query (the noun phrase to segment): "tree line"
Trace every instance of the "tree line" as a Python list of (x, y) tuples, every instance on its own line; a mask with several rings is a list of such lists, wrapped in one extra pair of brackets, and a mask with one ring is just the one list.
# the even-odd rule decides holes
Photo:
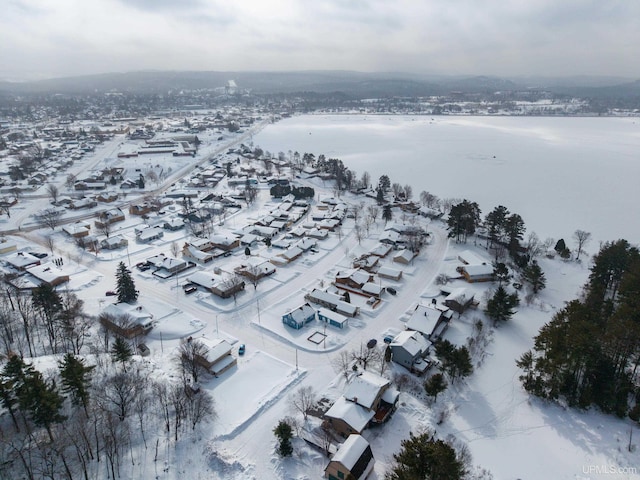
[(631, 246), (625, 239), (604, 244), (595, 258), (582, 297), (571, 301), (554, 315), (553, 319), (542, 327), (535, 340), (533, 349), (524, 353), (516, 363), (524, 371), (520, 377), (526, 391), (540, 397), (554, 400), (565, 399), (568, 404), (584, 408), (594, 405), (605, 411), (623, 416), (628, 413), (637, 420), (640, 415), (640, 390), (637, 385), (636, 375), (640, 360), (640, 253), (637, 247)]

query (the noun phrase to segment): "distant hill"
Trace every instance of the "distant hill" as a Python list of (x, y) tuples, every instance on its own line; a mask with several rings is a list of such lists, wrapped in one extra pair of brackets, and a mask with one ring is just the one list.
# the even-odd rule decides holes
[(250, 72), (180, 71), (138, 71), (51, 79), (27, 82), (0, 82), (0, 92), (17, 94), (42, 93), (83, 94), (113, 91), (136, 93), (165, 93), (169, 91), (211, 89), (224, 86), (230, 80), (234, 80), (240, 88), (250, 90), (255, 93), (266, 94), (305, 92), (323, 94), (336, 93), (353, 98), (364, 98), (398, 96), (410, 97), (447, 94), (453, 91), (467, 93), (491, 93), (499, 91), (514, 91), (538, 88), (558, 93), (582, 96), (609, 97), (634, 97), (640, 94), (640, 81), (633, 82), (615, 77), (576, 77), (564, 78), (525, 77), (511, 79), (492, 76), (423, 76), (407, 73), (368, 73), (349, 71)]

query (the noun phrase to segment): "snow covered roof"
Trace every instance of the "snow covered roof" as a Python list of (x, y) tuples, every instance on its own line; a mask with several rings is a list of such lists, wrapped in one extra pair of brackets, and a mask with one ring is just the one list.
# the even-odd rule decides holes
[(419, 332), (428, 336), (433, 332), (442, 313), (442, 311), (429, 305), (418, 305), (407, 322), (406, 323), (406, 328), (412, 330)]
[(221, 358), (225, 356), (230, 354), (232, 350), (232, 346), (224, 339), (217, 339), (199, 338), (198, 341), (202, 343), (206, 348), (207, 346), (206, 359), (210, 362), (215, 362)]
[(349, 470), (353, 469), (353, 468), (366, 449), (371, 445), (360, 435), (352, 434), (347, 439), (340, 447), (336, 454), (332, 457), (332, 461), (340, 462), (343, 466)]
[(413, 357), (415, 357), (424, 354), (429, 348), (430, 343), (428, 341), (422, 334), (417, 331), (406, 330), (399, 333), (393, 340), (390, 345), (392, 347), (400, 347), (402, 348)]
[(361, 432), (365, 429), (369, 422), (374, 416), (376, 412), (363, 407), (352, 401), (347, 400), (344, 396), (340, 396), (332, 406), (325, 414), (326, 417), (339, 419), (343, 421), (356, 431)]
[(381, 390), (390, 384), (389, 380), (371, 373), (367, 371), (363, 371), (351, 381), (344, 394), (345, 398), (349, 399), (366, 408), (371, 409)]

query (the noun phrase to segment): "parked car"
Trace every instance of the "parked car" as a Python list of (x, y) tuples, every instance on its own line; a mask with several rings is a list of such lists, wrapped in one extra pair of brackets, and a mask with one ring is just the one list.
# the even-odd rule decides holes
[(107, 296), (116, 296), (117, 294), (117, 292), (110, 290), (108, 291), (106, 291), (105, 294)]
[(198, 289), (197, 285), (190, 283), (191, 284), (186, 284), (183, 286), (183, 290), (185, 294), (191, 294), (197, 291)]
[(386, 291), (390, 294), (392, 295), (396, 295), (397, 293), (396, 289), (392, 287), (386, 287)]
[(377, 344), (377, 340), (375, 339), (370, 339), (367, 343), (367, 348), (372, 349), (370, 348), (374, 348)]
[(245, 344), (241, 344), (238, 349), (238, 353), (240, 356), (244, 355), (245, 351)]

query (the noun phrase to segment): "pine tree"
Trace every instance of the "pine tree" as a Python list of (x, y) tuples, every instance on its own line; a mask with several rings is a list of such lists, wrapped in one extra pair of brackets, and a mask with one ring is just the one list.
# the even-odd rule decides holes
[(118, 302), (131, 303), (136, 301), (138, 297), (138, 291), (137, 291), (130, 271), (126, 267), (123, 262), (120, 262), (117, 268), (116, 277), (117, 285), (116, 289), (118, 297)]
[(19, 402), (22, 410), (28, 412), (31, 419), (35, 425), (45, 428), (51, 440), (54, 441), (53, 434), (51, 428), (52, 424), (64, 421), (66, 417), (60, 413), (65, 399), (59, 393), (54, 380), (50, 382), (45, 381), (41, 373), (36, 370), (32, 370), (25, 378), (24, 383), (24, 387), (19, 395)]
[(91, 379), (91, 373), (95, 366), (86, 366), (83, 359), (80, 359), (69, 353), (67, 353), (59, 363), (60, 374), (62, 381), (62, 392), (72, 395), (72, 403), (75, 405), (82, 405), (87, 414), (87, 410), (89, 397), (89, 386)]
[(427, 395), (434, 398), (434, 401), (437, 400), (437, 396), (447, 388), (447, 383), (443, 375), (439, 373), (436, 373), (427, 380), (423, 384), (425, 391)]
[(515, 313), (514, 309), (519, 303), (519, 299), (517, 293), (508, 294), (504, 287), (499, 286), (492, 298), (488, 300), (485, 311), (486, 315), (496, 323), (509, 320)]
[(524, 269), (523, 275), (525, 279), (531, 286), (534, 294), (537, 294), (538, 292), (546, 287), (546, 281), (544, 273), (538, 263), (534, 260), (531, 264)]
[(110, 352), (114, 361), (118, 361), (122, 363), (123, 368), (126, 372), (126, 363), (131, 359), (133, 355), (133, 351), (129, 343), (120, 337), (116, 337), (116, 338)]
[(385, 475), (385, 480), (458, 480), (465, 477), (466, 471), (465, 464), (459, 457), (454, 448), (442, 440), (436, 440), (430, 432), (415, 436), (411, 435), (409, 439), (403, 440), (401, 444), (401, 451), (393, 455), (394, 464), (390, 472)]
[(273, 431), (275, 435), (279, 440), (278, 452), (282, 457), (290, 456), (293, 452), (293, 448), (291, 444), (291, 439), (293, 435), (292, 431), (292, 427), (284, 420), (280, 420), (278, 424)]
[(385, 204), (383, 208), (382, 214), (382, 218), (385, 222), (385, 224), (389, 221), (391, 221), (393, 217), (392, 209), (390, 204)]

